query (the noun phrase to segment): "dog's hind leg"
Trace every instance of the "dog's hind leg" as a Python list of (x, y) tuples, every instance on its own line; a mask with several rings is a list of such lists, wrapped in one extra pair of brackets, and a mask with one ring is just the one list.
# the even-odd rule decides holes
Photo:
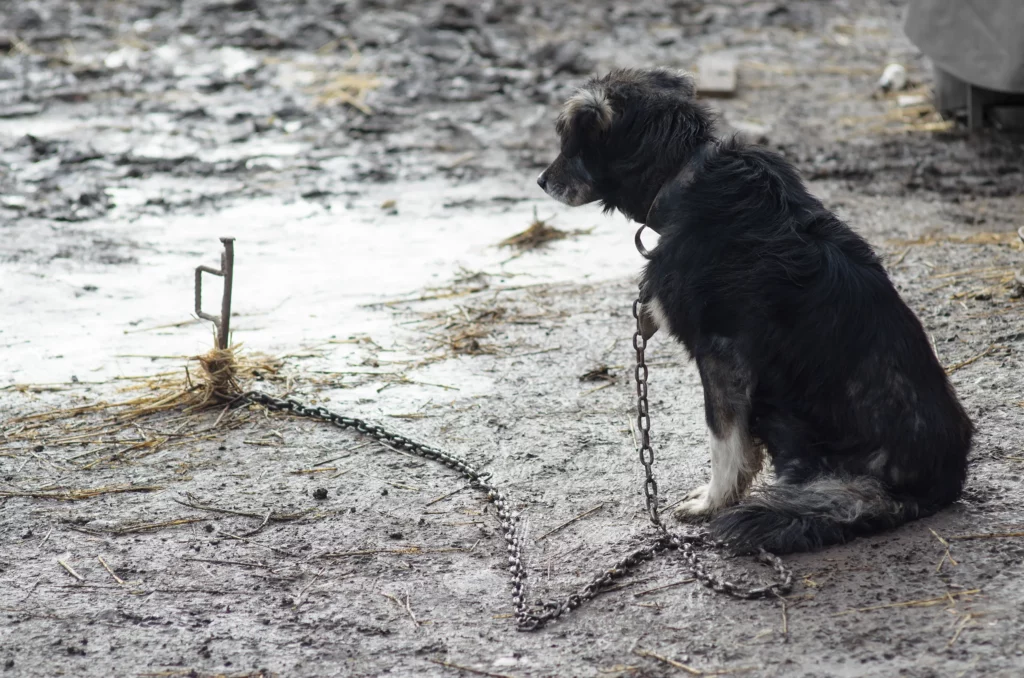
[(762, 459), (761, 450), (752, 440), (749, 429), (750, 400), (754, 385), (754, 376), (728, 340), (717, 338), (707, 350), (698, 352), (696, 358), (704, 390), (705, 412), (710, 438), (711, 478), (709, 483), (692, 491), (676, 511), (675, 516), (681, 520), (697, 520), (706, 518), (718, 510), (735, 503), (747, 490), (761, 466)]

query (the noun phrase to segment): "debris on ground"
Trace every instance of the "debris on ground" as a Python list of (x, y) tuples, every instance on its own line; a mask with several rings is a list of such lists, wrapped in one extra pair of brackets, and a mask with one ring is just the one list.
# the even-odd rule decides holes
[(590, 382), (598, 382), (603, 381), (608, 382), (615, 381), (616, 377), (612, 374), (610, 366), (605, 365), (600, 365), (586, 372), (579, 377), (579, 381)]
[[(121, 393), (137, 395), (112, 401), (102, 400), (72, 407), (63, 407), (11, 418), (4, 423), (2, 434), (7, 443), (33, 446), (43, 449), (52, 448), (75, 449), (71, 456), (57, 455), (50, 462), (69, 469), (86, 470), (134, 463), (163, 449), (188, 444), (199, 436), (227, 432), (246, 419), (245, 408), (232, 412), (231, 407), (243, 392), (243, 385), (256, 381), (272, 383), (283, 380), (281, 359), (243, 351), (239, 344), (223, 350), (215, 348), (204, 354), (188, 358), (182, 371), (170, 371), (144, 377), (121, 377), (131, 385), (120, 388)], [(36, 389), (31, 385), (20, 385), (6, 390), (30, 393)], [(204, 414), (211, 410), (216, 410), (213, 426)]]
[(881, 76), (878, 81), (877, 86), (882, 92), (897, 92), (906, 88), (908, 84), (908, 79), (905, 67), (897, 63), (890, 63), (885, 68)]
[[(314, 94), (318, 103), (327, 106), (338, 103), (349, 106), (366, 115), (371, 115), (374, 111), (367, 102), (368, 94), (377, 89), (381, 83), (379, 78), (373, 74), (357, 72), (362, 60), (362, 56), (355, 44), (349, 41), (348, 45), (352, 55), (339, 69), (328, 71), (314, 71), (314, 83), (309, 87), (309, 91)], [(318, 54), (328, 54), (338, 45), (336, 40), (318, 49)]]
[(522, 252), (538, 249), (552, 242), (562, 240), (570, 237), (589, 234), (594, 229), (581, 229), (570, 231), (564, 231), (552, 226), (544, 220), (538, 219), (535, 208), (533, 221), (527, 229), (507, 238), (499, 243), (498, 246), (514, 248)]

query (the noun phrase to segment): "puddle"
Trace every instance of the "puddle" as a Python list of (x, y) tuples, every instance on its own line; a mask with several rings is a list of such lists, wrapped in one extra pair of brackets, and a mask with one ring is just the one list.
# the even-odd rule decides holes
[[(447, 285), (461, 270), (487, 272), (496, 286), (562, 282), (592, 282), (636, 274), (642, 262), (632, 246), (633, 228), (619, 217), (606, 217), (594, 206), (571, 210), (541, 196), (512, 203), (489, 199), (511, 194), (508, 182), (485, 182), (467, 186), (429, 182), (403, 185), (346, 187), (359, 197), (326, 203), (272, 198), (244, 201), (204, 215), (127, 217), (146, 195), (138, 188), (113, 193), (125, 201), (102, 219), (80, 226), (88, 235), (135, 243), (137, 263), (109, 266), (62, 262), (48, 268), (6, 270), (8, 328), (0, 336), (13, 368), (7, 378), (14, 383), (97, 381), (155, 370), (149, 356), (195, 354), (209, 348), (211, 331), (207, 323), (168, 327), (192, 317), (194, 266), (218, 264), (221, 236), (236, 237), (233, 338), (252, 350), (279, 353), (358, 335), (369, 335), (384, 348), (395, 345), (392, 311), (367, 304), (418, 295), (424, 288)], [(563, 230), (593, 229), (589, 234), (576, 236), (521, 255), (496, 243), (530, 225), (535, 207), (539, 216)], [(332, 348), (318, 369), (339, 369), (354, 355), (352, 347)], [(221, 286), (218, 278), (206, 277), (206, 309), (218, 309)], [(444, 205), (470, 199), (476, 201), (472, 210)], [(529, 184), (524, 181), (512, 194), (529, 195)], [(394, 199), (397, 215), (380, 207)]]

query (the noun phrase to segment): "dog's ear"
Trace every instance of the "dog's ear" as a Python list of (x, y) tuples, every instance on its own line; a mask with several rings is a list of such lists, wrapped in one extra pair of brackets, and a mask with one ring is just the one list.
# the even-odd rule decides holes
[(562, 140), (562, 153), (568, 157), (577, 156), (585, 144), (598, 142), (611, 128), (614, 112), (603, 90), (587, 88), (580, 90), (567, 101), (557, 120), (556, 129)]
[(650, 72), (650, 77), (655, 86), (663, 89), (677, 92), (687, 99), (692, 99), (696, 97), (696, 88), (695, 81), (692, 75), (682, 70), (659, 68)]

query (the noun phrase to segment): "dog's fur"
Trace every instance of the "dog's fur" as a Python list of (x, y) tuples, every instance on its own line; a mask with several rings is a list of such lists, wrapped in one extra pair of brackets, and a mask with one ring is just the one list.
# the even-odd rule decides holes
[[(620, 70), (589, 81), (567, 103), (556, 123), (563, 150), (537, 181), (551, 196), (571, 206), (598, 201), (657, 231), (662, 236), (640, 281), (644, 317), (681, 341), (697, 363), (704, 390), (705, 412), (711, 443), (711, 480), (688, 495), (676, 515), (686, 520), (710, 518), (711, 535), (743, 552), (763, 548), (779, 553), (816, 549), (933, 513), (958, 498), (965, 482), (973, 426), (957, 399), (919, 321), (900, 298), (872, 248), (809, 193), (792, 166), (777, 154), (733, 140), (716, 140), (711, 116), (697, 101), (690, 77), (665, 70)], [(776, 483), (748, 491), (766, 453), (774, 465)]]

